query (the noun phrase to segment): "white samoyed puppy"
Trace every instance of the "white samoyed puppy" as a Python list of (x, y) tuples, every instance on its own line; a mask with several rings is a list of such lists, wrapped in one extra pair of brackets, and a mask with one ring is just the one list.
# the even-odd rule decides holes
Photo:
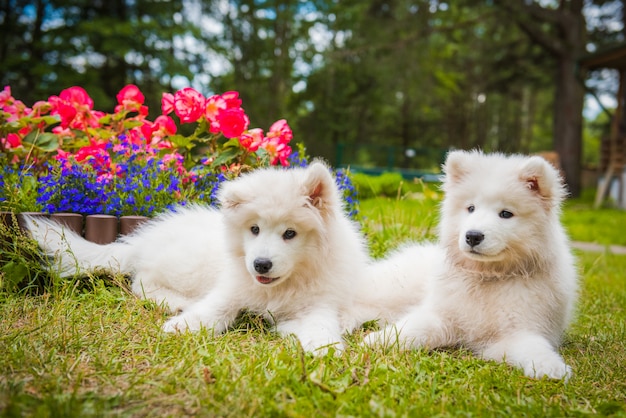
[(415, 306), (411, 312), (403, 316), (394, 324), (366, 336), (366, 343), (431, 349), (448, 346), (465, 346), (482, 358), (504, 362), (520, 368), (530, 377), (568, 378), (571, 371), (557, 351), (563, 334), (571, 319), (577, 293), (577, 273), (567, 238), (559, 220), (561, 203), (566, 194), (557, 170), (541, 157), (510, 156), (453, 150), (448, 156), (444, 167), (445, 177), (443, 188), (445, 196), (440, 210), (439, 243), (408, 246), (376, 264), (373, 270), (377, 275), (393, 277), (402, 282), (413, 280), (422, 281), (422, 288), (415, 296)]
[(30, 218), (29, 229), (46, 253), (57, 260), (62, 274), (69, 275), (102, 269), (131, 275), (133, 293), (168, 305), (174, 311), (183, 311), (164, 323), (163, 329), (169, 332), (210, 328), (216, 333), (224, 332), (243, 310), (262, 314), (275, 325), (280, 334), (295, 334), (305, 350), (323, 353), (330, 344), (341, 350), (343, 333), (359, 325), (362, 321), (384, 315), (371, 311), (384, 308), (369, 301), (380, 296), (372, 290), (382, 286), (371, 283), (365, 286), (365, 272), (370, 261), (361, 235), (356, 225), (346, 216), (341, 195), (328, 167), (320, 162), (313, 162), (308, 168), (260, 169), (223, 184), (219, 192), (220, 210), (199, 206), (183, 207), (147, 222), (132, 234), (107, 245), (91, 243), (54, 222)]

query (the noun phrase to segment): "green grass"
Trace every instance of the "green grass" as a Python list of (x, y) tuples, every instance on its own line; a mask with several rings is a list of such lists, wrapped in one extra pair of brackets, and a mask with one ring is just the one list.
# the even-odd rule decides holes
[(564, 213), (563, 217), (563, 221), (572, 239), (577, 241), (592, 242), (604, 245), (619, 245), (626, 246), (626, 211), (622, 210), (605, 208), (596, 210), (592, 209), (589, 205), (572, 203), (567, 205), (567, 209)]
[[(626, 256), (577, 252), (583, 282), (578, 316), (567, 335), (562, 354), (576, 372), (569, 382), (527, 379), (519, 370), (500, 364), (478, 360), (462, 350), (386, 352), (358, 346), (364, 330), (348, 337), (349, 348), (341, 355), (318, 358), (304, 354), (294, 339), (277, 337), (265, 323), (256, 317), (244, 317), (232, 331), (218, 337), (206, 331), (196, 334), (168, 335), (159, 330), (168, 314), (155, 304), (134, 298), (124, 287), (112, 283), (111, 278), (89, 278), (71, 281), (52, 280), (43, 292), (7, 291), (0, 294), (0, 416), (76, 417), (103, 416), (282, 416), (289, 417), (380, 416), (626, 416), (626, 291), (625, 280)], [(361, 203), (362, 223), (377, 257), (404, 241), (433, 237), (437, 202), (430, 199), (406, 200), (382, 198)], [(575, 210), (566, 209), (568, 228), (587, 223)], [(617, 212), (607, 218), (620, 216), (623, 223), (626, 215)]]

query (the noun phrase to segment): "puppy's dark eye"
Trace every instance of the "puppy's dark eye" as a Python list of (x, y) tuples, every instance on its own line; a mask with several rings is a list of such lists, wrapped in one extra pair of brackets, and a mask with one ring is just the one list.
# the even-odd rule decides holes
[(293, 239), (297, 234), (295, 230), (291, 229), (287, 229), (282, 235), (283, 239), (288, 240)]
[(471, 206), (468, 206), (467, 210), (469, 213), (473, 213), (475, 209), (475, 206), (473, 205), (469, 205)]
[(256, 236), (257, 235), (259, 234), (260, 230), (260, 229), (257, 225), (253, 225), (250, 229), (251, 233)]
[(515, 215), (511, 212), (506, 210), (503, 210), (499, 213), (499, 217), (504, 219), (508, 219), (513, 217)]

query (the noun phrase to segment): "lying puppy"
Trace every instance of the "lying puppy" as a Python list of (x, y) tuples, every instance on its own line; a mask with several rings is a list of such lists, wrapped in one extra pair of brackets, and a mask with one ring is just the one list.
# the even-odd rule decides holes
[(415, 305), (412, 312), (402, 317), (393, 325), (365, 337), (368, 344), (388, 344), (397, 342), (403, 346), (433, 348), (460, 345), (467, 347), (482, 358), (500, 361), (522, 368), (525, 374), (532, 377), (566, 378), (572, 373), (557, 351), (562, 336), (571, 319), (577, 293), (577, 273), (567, 238), (559, 221), (560, 205), (566, 195), (557, 171), (541, 157), (505, 156), (501, 154), (456, 151), (450, 153), (445, 164), (444, 201), (441, 209), (439, 243), (409, 246), (373, 266), (377, 275), (386, 275), (399, 281), (422, 281), (422, 289), (415, 294)]
[(163, 329), (169, 332), (210, 328), (216, 333), (225, 332), (242, 310), (258, 313), (275, 323), (280, 334), (296, 334), (305, 350), (323, 353), (329, 345), (342, 349), (342, 334), (359, 324), (353, 310), (356, 302), (353, 289), (361, 285), (369, 260), (361, 235), (345, 213), (340, 192), (327, 166), (315, 161), (308, 168), (278, 169), (260, 169), (223, 184), (219, 194), (221, 210), (200, 206), (183, 207), (145, 223), (132, 234), (107, 245), (94, 244), (52, 222), (32, 218), (27, 221), (31, 233), (48, 255), (56, 256), (61, 274), (68, 275), (102, 269), (132, 275), (132, 290), (139, 296), (167, 304), (173, 311), (183, 311), (165, 323)]

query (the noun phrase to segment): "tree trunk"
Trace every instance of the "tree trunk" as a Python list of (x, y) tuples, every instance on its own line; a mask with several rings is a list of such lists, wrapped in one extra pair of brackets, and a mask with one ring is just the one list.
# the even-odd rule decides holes
[(529, 2), (520, 0), (514, 3), (502, 0), (498, 3), (509, 11), (522, 30), (528, 35), (531, 40), (542, 47), (555, 59), (556, 65), (555, 81), (556, 85), (554, 105), (554, 150), (559, 154), (561, 166), (570, 195), (574, 197), (580, 196), (581, 182), (582, 142), (582, 113), (584, 102), (584, 92), (582, 82), (584, 75), (579, 73), (578, 60), (585, 50), (586, 28), (583, 12), (584, 0), (560, 0), (558, 9), (544, 7), (534, 1)]
[(559, 156), (561, 166), (570, 195), (575, 197), (580, 195), (581, 189), (582, 134), (582, 125), (583, 119), (582, 112), (584, 101), (584, 92), (581, 84), (577, 78), (576, 59), (571, 55), (570, 57), (561, 57), (558, 68), (555, 97), (554, 126), (554, 148)]

